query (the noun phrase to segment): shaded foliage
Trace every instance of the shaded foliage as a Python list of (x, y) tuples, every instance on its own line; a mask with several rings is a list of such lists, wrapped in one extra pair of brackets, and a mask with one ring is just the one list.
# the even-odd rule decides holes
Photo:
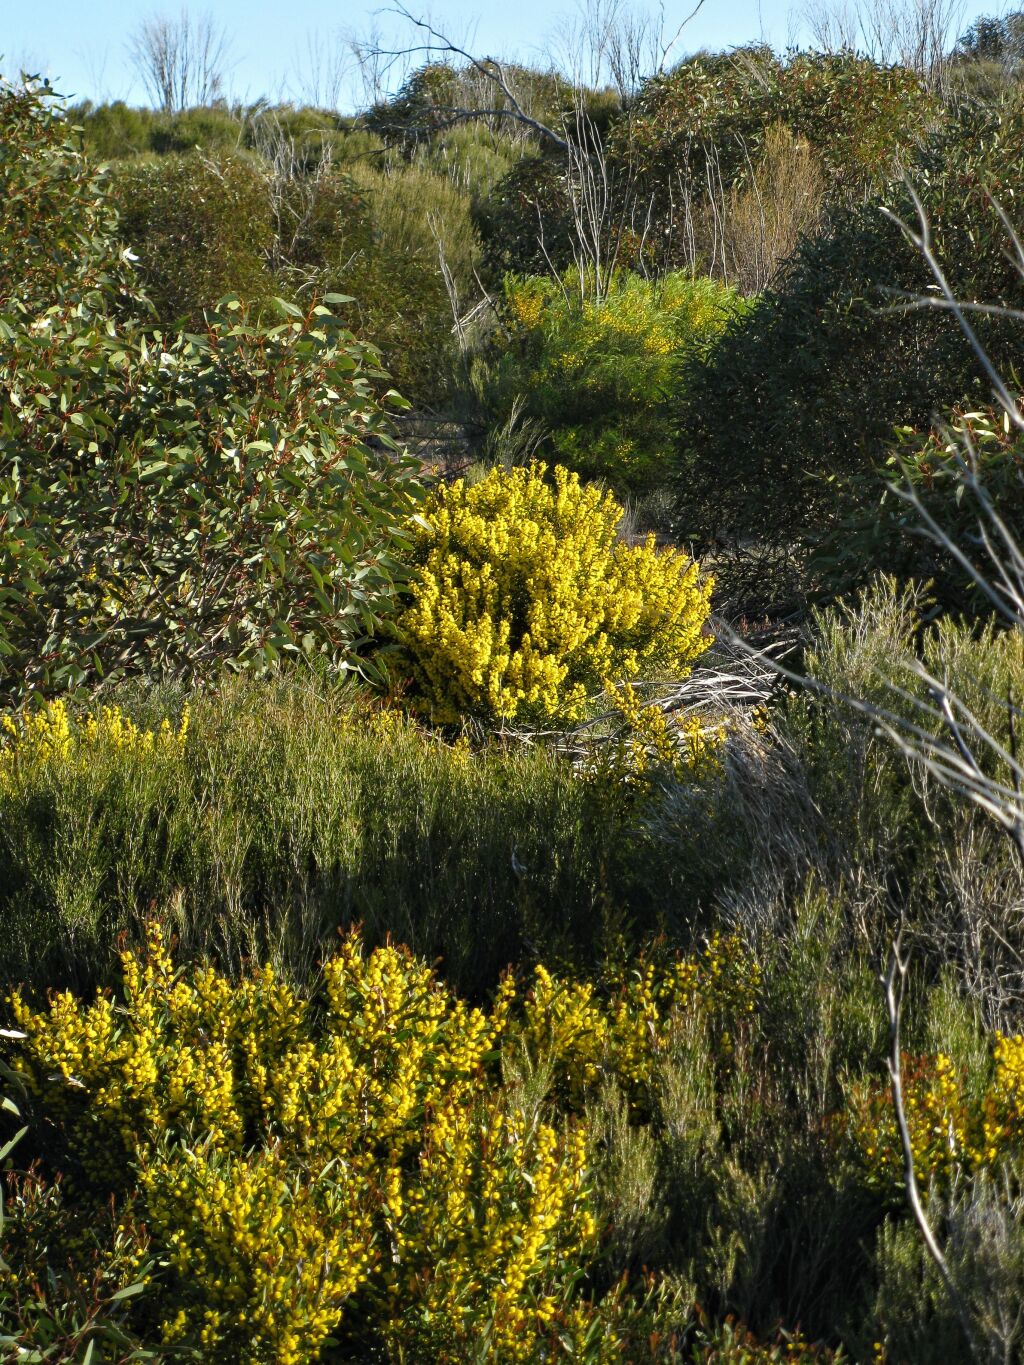
[[(899, 306), (931, 291), (934, 281), (918, 250), (874, 204), (835, 211), (819, 236), (801, 244), (779, 284), (767, 291), (754, 309), (730, 322), (717, 346), (687, 376), (679, 409), (680, 450), (679, 529), (705, 543), (758, 540), (768, 526), (775, 543), (794, 558), (794, 571), (780, 580), (782, 593), (815, 587), (802, 573), (809, 549), (840, 529), (861, 496), (849, 477), (883, 462), (895, 425), (926, 427), (934, 412), (960, 402), (972, 407), (985, 400), (989, 386), (954, 317), (942, 308)], [(965, 111), (916, 162), (911, 178), (931, 223), (936, 249), (959, 297), (1011, 304), (1020, 300), (1021, 278), (1005, 250), (1004, 228), (995, 203), (1012, 216), (1024, 188), (1024, 110), (1018, 101), (991, 111)], [(997, 366), (1012, 367), (1019, 347), (1020, 323), (999, 317), (980, 319), (978, 326)], [(916, 209), (906, 190), (898, 186), (889, 197), (895, 212), (916, 226)]]

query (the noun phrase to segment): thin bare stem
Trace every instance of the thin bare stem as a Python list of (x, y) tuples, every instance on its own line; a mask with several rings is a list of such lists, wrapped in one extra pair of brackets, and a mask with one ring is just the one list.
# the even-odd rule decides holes
[(890, 1078), (892, 1099), (899, 1132), (904, 1162), (904, 1185), (911, 1211), (926, 1248), (938, 1271), (955, 1310), (971, 1354), (976, 1361), (981, 1359), (968, 1312), (922, 1204), (915, 1169), (912, 1140), (907, 1119), (902, 1084), (900, 1035), (901, 1011), (907, 972), (907, 961), (901, 957), (898, 938), (891, 948), (887, 969), (881, 980), (885, 994), (889, 1027), (889, 1049), (887, 1067)]

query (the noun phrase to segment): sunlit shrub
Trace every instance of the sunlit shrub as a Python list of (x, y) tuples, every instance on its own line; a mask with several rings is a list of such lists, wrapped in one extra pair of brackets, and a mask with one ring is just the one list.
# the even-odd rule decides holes
[(424, 1350), (430, 1358), (459, 1360), (468, 1344), (487, 1339), (500, 1359), (533, 1361), (549, 1338), (585, 1329), (589, 1307), (573, 1289), (596, 1244), (597, 1229), (590, 1203), (588, 1140), (583, 1129), (528, 1121), (501, 1091), (495, 1051), (509, 1025), (514, 989), (507, 982), (487, 1013), (456, 1000), (423, 965), (391, 946), (364, 956), (354, 936), (326, 966), (323, 1005), (300, 997), (268, 968), (236, 985), (210, 969), (178, 973), (159, 933), (154, 930), (145, 960), (125, 954), (123, 1001), (98, 996), (90, 1005), (60, 994), (38, 1011), (15, 995), (5, 1074), (23, 1086), (32, 1133), (50, 1165), (70, 1170), (84, 1205), (129, 1193), (149, 1239), (135, 1249), (163, 1263), (147, 1287), (142, 1306), (166, 1343), (222, 1352), (225, 1359), (312, 1360), (329, 1334), (375, 1332), (396, 1349)]
[[(1024, 1037), (996, 1034), (992, 1037), (989, 1074), (983, 1078), (968, 1076), (944, 1053), (905, 1058), (903, 1083), (905, 1104), (917, 1179), (923, 1187), (935, 1180), (946, 1186), (956, 1177), (991, 1168), (1024, 1155)], [(878, 1085), (859, 1089), (853, 1096), (851, 1131), (855, 1147), (871, 1179), (886, 1187), (903, 1189), (903, 1159), (890, 1087)]]
[(780, 59), (769, 48), (753, 46), (736, 52), (699, 53), (645, 83), (629, 113), (616, 129), (614, 144), (619, 155), (630, 154), (637, 166), (663, 188), (671, 181), (699, 194), (717, 180), (727, 187), (743, 179), (761, 154), (768, 131), (780, 123), (809, 142), (826, 166), (832, 197), (861, 197), (869, 186), (881, 184), (933, 118), (936, 106), (916, 73), (902, 66), (887, 66), (850, 52), (793, 52)]
[[(203, 333), (151, 339), (133, 327), (72, 316), (40, 328), (17, 316), (17, 339), (0, 361), (0, 488), (9, 512), (0, 534), (0, 649), (6, 665), (0, 691), (52, 690), (121, 673), (194, 676), (222, 665), (267, 667), (286, 655), (318, 656), (330, 667), (346, 666), (393, 589), (395, 524), (416, 504), (414, 469), (390, 437), (388, 417), (372, 390), (380, 376), (374, 352), (356, 342), (326, 307), (303, 314), (282, 304), (275, 324), (258, 321), (235, 302), (210, 319)], [(28, 375), (38, 376), (37, 402), (27, 406), (20, 396)], [(59, 402), (54, 383), (71, 402)]]
[(0, 309), (6, 314), (15, 303), (29, 317), (58, 302), (69, 308), (94, 306), (97, 294), (123, 297), (134, 289), (118, 238), (117, 218), (106, 177), (84, 156), (74, 127), (48, 84), (11, 85), (0, 79)]
[(646, 669), (685, 671), (709, 643), (703, 632), (709, 611), (711, 582), (701, 577), (697, 565), (677, 551), (657, 551), (653, 541), (630, 547), (615, 538), (623, 510), (608, 493), (581, 484), (578, 476), (558, 467), (549, 482), (543, 465), (506, 471), (496, 467), (475, 487), (461, 481), (436, 493), (415, 530), (415, 563), (410, 604), (395, 628), (420, 703), (436, 720), (451, 721), (464, 713), (495, 722), (529, 718), (577, 721), (604, 683), (633, 678)]
[(706, 348), (743, 304), (734, 290), (680, 273), (653, 280), (622, 270), (601, 299), (581, 295), (579, 279), (568, 272), (561, 281), (544, 276), (505, 279), (503, 326), (485, 398), (496, 421), (507, 421), (512, 411), (541, 422), (547, 434), (545, 446), (553, 451), (558, 462), (585, 475), (603, 477), (620, 492), (648, 488), (662, 476), (675, 439), (670, 407), (683, 356)]
[(58, 700), (13, 716), (7, 713), (0, 717), (0, 787), (12, 788), (21, 780), (30, 780), (35, 769), (50, 764), (81, 764), (90, 762), (99, 748), (144, 760), (150, 756), (179, 756), (185, 745), (189, 720), (187, 707), (176, 729), (165, 717), (157, 730), (142, 729), (117, 706), (104, 706), (96, 714), (70, 715), (64, 701)]
[(755, 1011), (761, 982), (759, 965), (736, 937), (714, 933), (701, 952), (668, 963), (642, 962), (608, 982), (604, 996), (591, 982), (562, 979), (538, 965), (524, 1008), (524, 1033), (537, 1057), (553, 1067), (558, 1081), (577, 1101), (610, 1074), (640, 1108), (651, 1108), (657, 1064), (670, 1055), (673, 1041), (697, 1019), (711, 1027), (718, 1059), (725, 1060), (731, 1051), (736, 1030)]
[(618, 727), (608, 741), (598, 746), (589, 771), (595, 779), (614, 788), (641, 788), (650, 782), (670, 776), (677, 780), (695, 777), (709, 778), (721, 772), (721, 748), (727, 734), (722, 723), (714, 724), (696, 715), (682, 716), (667, 713), (655, 702), (645, 704), (637, 688), (626, 683), (620, 687), (607, 687), (606, 692), (612, 715), (619, 719)]
[(479, 247), (470, 215), (471, 196), (468, 188), (424, 161), (410, 164), (396, 156), (381, 166), (354, 163), (349, 170), (362, 198), (364, 223), (362, 240), (353, 232), (346, 251), (338, 250), (330, 269), (321, 276), (329, 289), (337, 288), (357, 298), (353, 310), (360, 334), (379, 347), (399, 389), (418, 401), (435, 404), (444, 396), (453, 364), (454, 348), (452, 304), (441, 268), (440, 251), (458, 296), (467, 304), (476, 290), (474, 273), (479, 261)]
[(10, 92), (0, 87), (0, 119), (5, 135), (0, 163), (0, 255), (9, 256), (11, 276), (0, 281), (0, 485), (0, 694), (15, 699), (34, 686), (50, 692), (123, 672), (156, 675), (259, 660), (263, 666), (288, 653), (319, 654), (329, 667), (351, 666), (355, 642), (373, 629), (378, 607), (392, 590), (394, 529), (416, 500), (411, 466), (394, 444), (380, 396), (384, 384), (376, 350), (357, 342), (325, 305), (303, 311), (281, 300), (265, 318), (233, 299), (209, 314), (201, 334), (156, 333), (140, 302), (129, 308), (132, 280), (116, 238), (118, 227), (111, 196), (73, 149), (73, 139), (45, 91)]

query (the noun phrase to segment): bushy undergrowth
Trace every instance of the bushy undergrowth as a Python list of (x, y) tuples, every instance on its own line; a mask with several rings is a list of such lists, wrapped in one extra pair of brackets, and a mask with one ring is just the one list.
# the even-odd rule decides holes
[(490, 723), (523, 720), (570, 723), (582, 719), (600, 691), (660, 669), (679, 676), (708, 645), (704, 632), (710, 608), (711, 581), (682, 553), (656, 549), (653, 540), (631, 547), (616, 538), (623, 511), (612, 497), (558, 466), (548, 482), (543, 464), (507, 471), (495, 467), (478, 484), (441, 487), (423, 510), (415, 544), (409, 608), (396, 621), (395, 632), (402, 650), (397, 667), (410, 666), (414, 691), (433, 720), (447, 723), (468, 715)]
[[(487, 168), (487, 141), (471, 136), (440, 141), (410, 160), (389, 152), (370, 132), (338, 128), (314, 111), (271, 109), (234, 121), (235, 140), (226, 144), (220, 133), (233, 122), (227, 111), (210, 111), (212, 138), (197, 127), (194, 142), (187, 142), (184, 114), (162, 120), (179, 131), (164, 144), (152, 127), (145, 135), (156, 145), (144, 155), (124, 155), (110, 170), (113, 203), (120, 211), (120, 231), (138, 258), (138, 272), (161, 324), (201, 325), (204, 311), (228, 293), (262, 305), (277, 294), (307, 302), (311, 297), (339, 291), (355, 298), (348, 319), (360, 336), (378, 345), (397, 384), (420, 402), (439, 402), (447, 393), (453, 368), (452, 305), (441, 267), (440, 252), (457, 292), (468, 302), (481, 250), (471, 218), (472, 198), (508, 164), (495, 152), (496, 167)], [(85, 117), (85, 145), (103, 147), (108, 139), (97, 110)], [(112, 107), (108, 117), (115, 123), (133, 113)]]
[[(352, 935), (328, 961), (313, 999), (269, 968), (232, 981), (207, 968), (179, 972), (152, 930), (148, 951), (125, 957), (123, 986), (90, 1002), (59, 994), (42, 1006), (15, 996), (3, 1049), (8, 1129), (24, 1125), (5, 1197), (0, 1295), (25, 1347), (46, 1339), (45, 1307), (66, 1302), (71, 1323), (97, 1283), (106, 1295), (81, 1339), (113, 1330), (152, 1349), (233, 1360), (468, 1359), (482, 1340), (494, 1360), (544, 1360), (557, 1341), (573, 1360), (775, 1360), (775, 1353), (733, 1333), (702, 1329), (695, 1301), (715, 1317), (736, 1313), (767, 1334), (780, 1317), (862, 1355), (900, 1359), (910, 1330), (926, 1350), (947, 1342), (951, 1360), (963, 1355), (941, 1311), (928, 1320), (906, 1278), (913, 1254), (900, 1209), (892, 1126), (879, 1065), (881, 1022), (869, 963), (848, 949), (834, 908), (812, 893), (784, 941), (751, 953), (736, 936), (714, 935), (690, 954), (628, 959), (595, 981), (538, 968), (518, 983), (507, 977), (486, 1008), (468, 1007), (401, 949), (363, 950)], [(996, 1038), (989, 1065), (978, 1025), (947, 989), (935, 988), (915, 1006), (908, 1041), (920, 1057), (908, 1070), (912, 1133), (923, 1175), (958, 1158), (960, 1085), (979, 1095), (982, 1176), (961, 1167), (958, 1199), (988, 1200), (991, 1174), (1012, 1176), (1023, 1143), (1017, 1040)], [(994, 1320), (1012, 1306), (1013, 1285), (986, 1263), (973, 1268)], [(42, 1301), (32, 1293), (55, 1238), (66, 1254)], [(798, 1333), (780, 1353), (787, 1359), (825, 1358)], [(955, 1055), (926, 1053), (939, 1033)], [(934, 1185), (929, 1205), (939, 1215), (945, 1186)]]
[[(834, 214), (819, 235), (804, 241), (776, 286), (768, 290), (754, 308), (730, 321), (716, 347), (696, 361), (679, 390), (679, 531), (720, 544), (761, 542), (770, 524), (772, 544), (791, 561), (788, 590), (837, 589), (836, 564), (821, 557), (807, 570), (808, 555), (825, 542), (834, 552), (848, 521), (863, 515), (866, 473), (886, 460), (895, 427), (927, 428), (936, 413), (960, 404), (973, 411), (989, 400), (989, 383), (954, 317), (942, 307), (899, 305), (934, 291), (934, 281), (918, 250), (874, 202)], [(1019, 303), (1022, 281), (1007, 251), (1001, 212), (1013, 215), (1024, 181), (1020, 134), (1023, 116), (1019, 97), (993, 110), (967, 109), (908, 168), (954, 294), (998, 306)], [(996, 314), (976, 321), (994, 364), (1011, 371), (1019, 349), (1020, 319)], [(913, 228), (919, 226), (916, 206), (902, 181), (886, 200)], [(860, 581), (888, 563), (884, 550), (878, 561), (847, 555), (844, 567)]]
[[(12, 723), (0, 772), (0, 911), (4, 924), (2, 976), (79, 983), (107, 977), (111, 946), (123, 931), (135, 942), (150, 905), (165, 911), (189, 951), (221, 952), (227, 962), (270, 951), (302, 976), (336, 927), (361, 922), (374, 942), (392, 934), (429, 959), (441, 953), (451, 980), (475, 995), (488, 988), (502, 968), (532, 949), (557, 955), (574, 945), (584, 960), (594, 957), (622, 914), (655, 919), (676, 906), (660, 895), (645, 903), (641, 866), (623, 836), (630, 805), (605, 803), (600, 783), (581, 780), (570, 765), (542, 751), (471, 751), (424, 734), (392, 710), (380, 712), (325, 690), (294, 684), (236, 684), (215, 697), (191, 696), (185, 747), (125, 743), (122, 723), (93, 722), (57, 707)], [(182, 697), (120, 691), (108, 700), (143, 733), (180, 732)]]
[(753, 47), (730, 53), (700, 53), (646, 83), (629, 115), (616, 130), (616, 139), (654, 183), (667, 187), (670, 177), (699, 194), (717, 180), (728, 186), (748, 175), (772, 129), (782, 124), (811, 144), (827, 168), (830, 197), (859, 199), (869, 185), (877, 189), (928, 129), (937, 111), (916, 73), (899, 66), (886, 66), (854, 53), (793, 52), (780, 59), (768, 49)]
[[(991, 498), (1012, 533), (1019, 528), (1020, 445), (946, 309), (891, 309), (892, 293), (929, 284), (918, 254), (870, 200), (915, 208), (893, 176), (909, 160), (954, 290), (997, 306), (971, 315), (1013, 385), (1020, 279), (1004, 248), (1021, 180), (1021, 107), (1011, 79), (944, 110), (913, 73), (853, 56), (747, 51), (691, 58), (633, 91), (570, 93), (551, 75), (505, 68), (528, 107), (569, 139), (568, 150), (516, 121), (481, 69), (429, 65), (361, 121), (287, 106), (156, 115), (115, 106), (83, 112), (85, 146), (116, 148), (112, 192), (46, 88), (0, 86), (0, 93), (0, 1078), (0, 1356), (37, 1361), (692, 1362), (1015, 1360), (1024, 1356), (1024, 955), (1020, 842), (889, 741), (952, 737), (970, 790), (1019, 799), (1017, 702), (1024, 689), (1022, 634), (983, 617), (983, 598), (911, 527), (883, 477), (900, 469), (924, 510), (973, 553), (973, 500)], [(879, 562), (892, 572), (842, 607), (812, 613), (789, 661), (810, 683), (790, 690), (709, 616), (711, 585), (691, 557), (631, 532), (659, 498), (674, 445), (681, 531), (698, 535), (728, 579), (736, 555), (755, 611), (861, 585)], [(387, 383), (373, 340), (422, 402), (484, 400), (489, 431), (465, 482), (438, 479), (427, 501), (384, 413)], [(909, 1216), (878, 970), (896, 938), (912, 959), (902, 1015), (902, 1079), (913, 1165), (955, 1294)], [(945, 699), (974, 711), (975, 761)], [(645, 500), (631, 514), (583, 474)]]
[(551, 451), (555, 460), (586, 477), (604, 479), (620, 494), (648, 491), (666, 478), (675, 435), (673, 409), (685, 356), (704, 352), (742, 305), (734, 291), (678, 272), (653, 281), (627, 271), (618, 272), (599, 299), (590, 294), (594, 282), (569, 271), (559, 280), (546, 277), (506, 278), (499, 331), (484, 362), (488, 371), (476, 379), (491, 424), (529, 419), (541, 424), (541, 449)]
[[(692, 1290), (744, 1292), (697, 1226), (675, 1247), (650, 1240), (660, 1221), (686, 1217), (689, 1200), (715, 1198), (726, 1221), (747, 1216), (728, 1190), (748, 1165), (739, 1151), (726, 1172), (716, 1129), (726, 1118), (752, 1141), (754, 1114), (729, 1080), (757, 1033), (761, 973), (736, 941), (715, 938), (698, 954), (592, 987), (539, 972), (521, 994), (509, 979), (487, 1011), (466, 1008), (413, 959), (389, 946), (364, 956), (352, 937), (326, 965), (319, 999), (309, 1002), (268, 969), (235, 984), (209, 970), (177, 974), (158, 935), (144, 960), (127, 955), (119, 1001), (56, 996), (41, 1011), (14, 999), (14, 1030), (4, 1046), (7, 1084), (26, 1127), (17, 1161), (37, 1157), (36, 1173), (9, 1177), (2, 1294), (20, 1317), (48, 1234), (61, 1236), (70, 1254), (64, 1282), (82, 1278), (98, 1241), (115, 1294), (132, 1300), (125, 1327), (148, 1344), (233, 1360), (353, 1359), (360, 1348), (382, 1359), (464, 1360), (483, 1341), (494, 1360), (543, 1360), (558, 1340), (570, 1360), (679, 1359), (693, 1329)], [(74, 1205), (43, 1191), (59, 1170), (78, 1192)], [(660, 1269), (646, 1284), (637, 1273), (638, 1234)], [(659, 1165), (666, 1178), (655, 1209), (637, 1202)], [(115, 1240), (97, 1212), (111, 1202), (120, 1229)]]
[[(5, 1201), (6, 1316), (29, 1343), (42, 1316), (161, 1348), (160, 1323), (179, 1341), (242, 1359), (322, 1339), (325, 1359), (350, 1359), (371, 1342), (383, 1359), (466, 1359), (465, 1333), (513, 1331), (528, 1360), (556, 1323), (573, 1359), (601, 1359), (601, 1341), (634, 1359), (774, 1359), (787, 1345), (754, 1347), (729, 1314), (770, 1338), (779, 1323), (853, 1354), (961, 1349), (938, 1287), (926, 1302), (913, 1287), (929, 1275), (901, 1209), (882, 1057), (884, 1023), (871, 960), (897, 918), (916, 954), (916, 986), (904, 1026), (922, 1182), (935, 1165), (932, 1210), (963, 1238), (963, 1274), (997, 1321), (1016, 1292), (1011, 1259), (1018, 1226), (992, 1192), (1020, 1157), (1015, 996), (998, 993), (1016, 944), (1012, 906), (1022, 887), (1007, 841), (904, 768), (866, 721), (804, 695), (746, 727), (736, 718), (713, 766), (678, 773), (662, 762), (642, 775), (544, 753), (446, 743), (390, 712), (301, 686), (245, 683), (208, 697), (127, 691), (84, 714), (60, 707), (10, 718), (0, 770), (2, 978), (29, 982), (3, 1048), (30, 1091), (10, 1093), (29, 1124)], [(889, 697), (878, 673), (921, 642), (915, 600), (882, 585), (857, 613), (821, 618), (812, 674), (836, 691)], [(924, 637), (924, 657), (999, 721), (999, 699), (1023, 671), (1015, 636), (980, 639), (950, 623)], [(155, 944), (147, 967), (128, 964), (124, 1014), (109, 996), (41, 1003), (46, 985), (109, 982), (119, 934), (141, 947), (154, 908), (188, 953), (211, 952), (237, 985), (213, 971), (176, 976)], [(406, 940), (478, 1003), (479, 1016), (384, 939)], [(336, 928), (362, 920), (367, 957), (352, 938), (322, 976), (316, 967)], [(28, 1291), (55, 1240), (69, 1251), (42, 1302)], [(427, 1102), (454, 1049), (466, 1065), (444, 1085), (474, 1103)], [(377, 1127), (345, 1122), (357, 1095), (382, 1106)], [(1002, 1219), (981, 1261), (970, 1261), (986, 1208)], [(519, 1253), (530, 1263), (514, 1312), (503, 1287)], [(338, 1270), (311, 1282), (302, 1268), (314, 1250)], [(254, 977), (247, 963), (271, 953), (277, 966)], [(542, 1245), (532, 1219), (557, 1218)], [(672, 937), (638, 953), (660, 926)], [(515, 997), (500, 972), (518, 966)], [(114, 1189), (115, 1216), (98, 1211)]]

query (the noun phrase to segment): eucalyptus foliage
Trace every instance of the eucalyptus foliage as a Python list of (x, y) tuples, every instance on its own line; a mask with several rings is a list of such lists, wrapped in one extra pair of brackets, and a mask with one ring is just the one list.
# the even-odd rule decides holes
[[(400, 401), (390, 390), (382, 400), (377, 351), (353, 338), (330, 308), (349, 301), (337, 295), (303, 311), (281, 299), (257, 321), (237, 299), (222, 300), (199, 333), (161, 334), (148, 324), (131, 282), (104, 187), (74, 154), (74, 135), (43, 88), (0, 93), (0, 117), (8, 148), (1, 165), (4, 191), (20, 192), (27, 208), (0, 221), (1, 238), (22, 246), (22, 266), (7, 277), (0, 303), (0, 690), (10, 699), (30, 687), (52, 690), (132, 673), (201, 678), (224, 664), (265, 669), (287, 656), (315, 657), (334, 671), (366, 666), (356, 656), (391, 597), (395, 576), (394, 541), (419, 492), (412, 465), (391, 437), (385, 404)], [(18, 232), (29, 210), (40, 218), (29, 243)], [(60, 196), (52, 186), (66, 178), (76, 193)], [(52, 287), (33, 249), (50, 260)], [(65, 207), (59, 231), (49, 220)]]

